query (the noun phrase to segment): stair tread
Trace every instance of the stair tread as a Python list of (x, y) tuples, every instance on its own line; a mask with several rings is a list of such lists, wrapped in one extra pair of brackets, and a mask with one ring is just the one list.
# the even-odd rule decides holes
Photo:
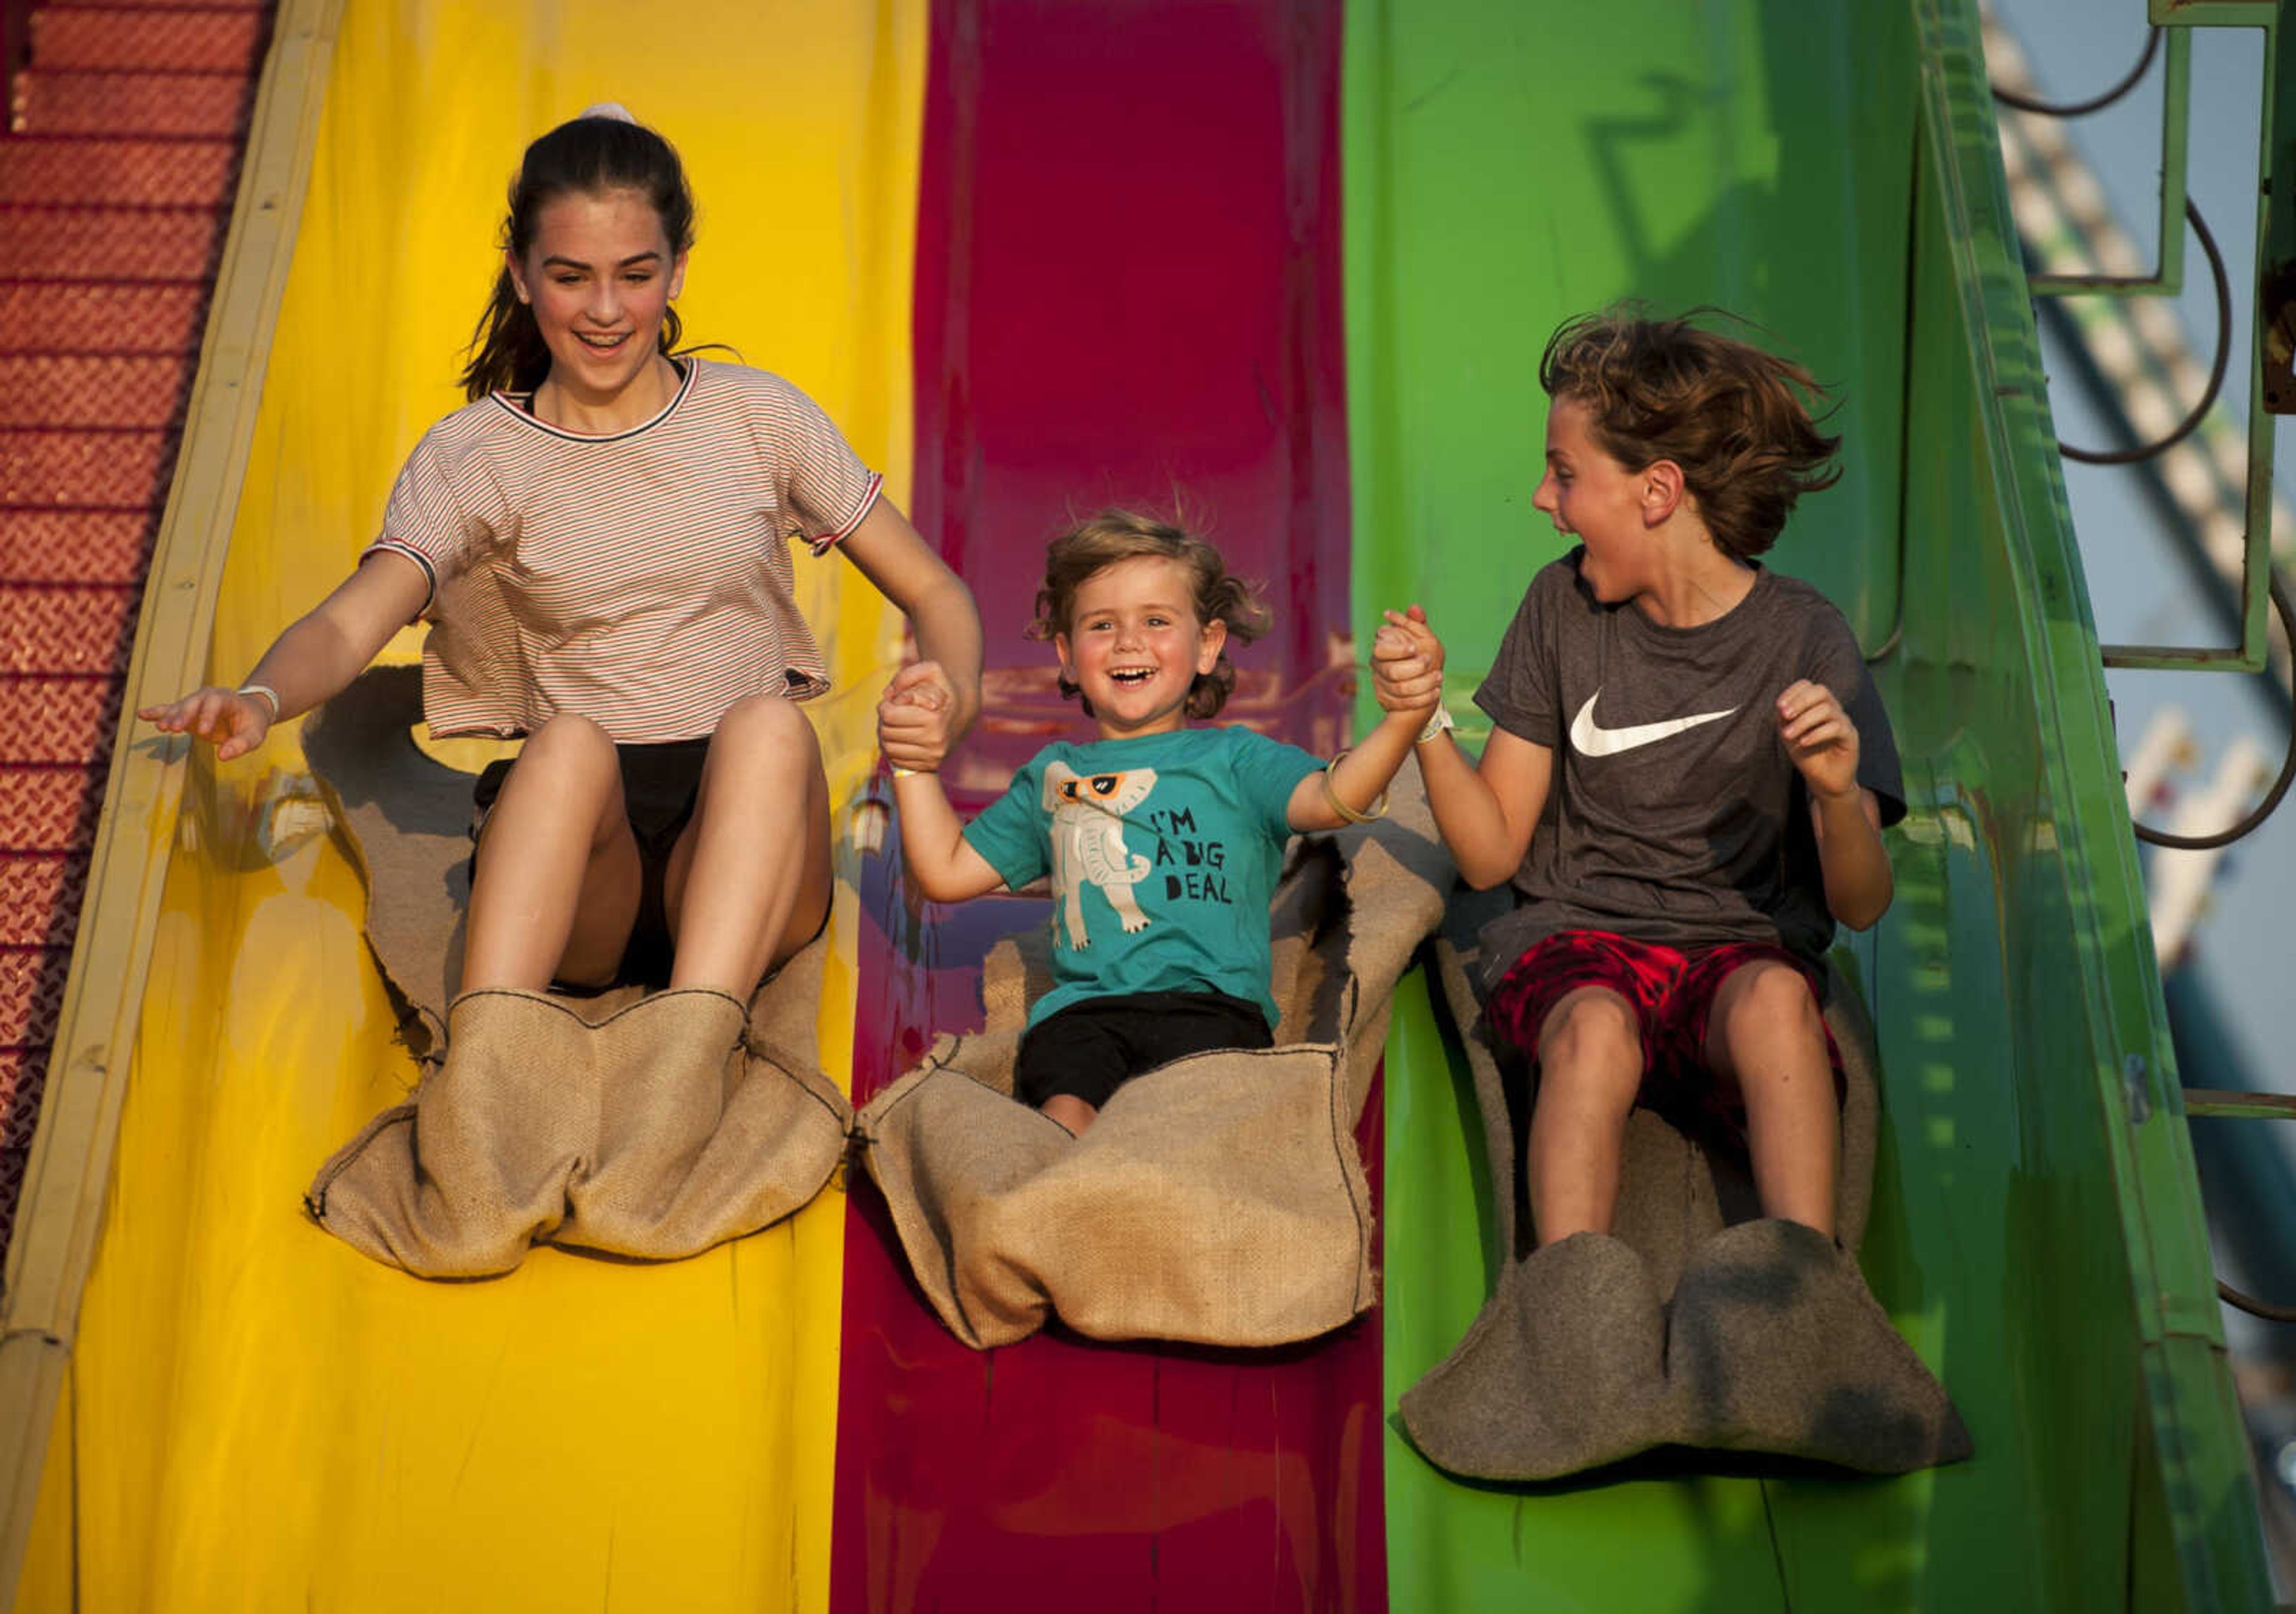
[(258, 64), (268, 19), (259, 7), (224, 7), (193, 9), (50, 4), (33, 11), (30, 20), (31, 67), (36, 71), (116, 69), (154, 70), (228, 70), (251, 73)]
[(134, 585), (99, 584), (0, 589), (0, 669), (17, 674), (97, 674), (124, 669), (130, 648), (141, 589)]
[[(0, 765), (0, 848), (20, 851), (81, 851), (92, 845), (102, 783), (97, 769), (83, 766), (38, 767)], [(11, 966), (7, 955), (0, 954), (0, 979), (5, 979)]]
[(118, 679), (113, 676), (16, 676), (0, 674), (0, 699), (20, 714), (20, 720), (0, 729), (0, 764), (68, 764), (86, 766), (106, 766), (117, 723)]
[(127, 137), (70, 135), (12, 136), (0, 150), (0, 202), (20, 205), (95, 204), (99, 205), (221, 207), (229, 205), (236, 179), (238, 148), (234, 140)]
[(17, 127), (27, 135), (142, 135), (230, 138), (239, 134), (250, 106), (250, 78), (240, 72), (152, 73), (124, 70), (101, 71), (57, 70), (26, 73), (18, 94)]
[(176, 434), (161, 429), (69, 430), (0, 428), (0, 506), (145, 511), (163, 497), (173, 467)]
[(159, 519), (157, 512), (148, 509), (127, 511), (49, 511), (12, 510), (0, 514), (0, 586), (19, 584), (106, 584), (139, 586), (148, 562), (150, 545)]
[(195, 283), (144, 284), (0, 281), (0, 354), (195, 356), (202, 338), (208, 294), (205, 286)]
[(87, 878), (87, 860), (84, 855), (69, 853), (0, 854), (0, 943), (15, 946), (69, 946), (75, 933)]
[(0, 355), (0, 426), (93, 427), (165, 426), (176, 423), (182, 414), (193, 359), (185, 356)]
[(200, 282), (211, 274), (223, 233), (225, 210), (215, 208), (154, 209), (0, 206), (0, 259), (15, 281), (59, 280), (111, 283), (142, 281)]

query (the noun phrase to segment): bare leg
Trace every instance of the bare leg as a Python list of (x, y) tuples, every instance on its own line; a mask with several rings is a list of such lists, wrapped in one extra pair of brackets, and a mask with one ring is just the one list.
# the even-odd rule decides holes
[(1604, 987), (1588, 986), (1568, 992), (1550, 1011), (1540, 1031), (1538, 1088), (1529, 1128), (1528, 1161), (1533, 1181), (1532, 1212), (1542, 1247), (1580, 1232), (1610, 1232), (1620, 1177), (1624, 1130), (1641, 1083), (1644, 1058), (1636, 1016), (1626, 999)]
[(1072, 1094), (1060, 1094), (1048, 1098), (1041, 1107), (1041, 1112), (1062, 1126), (1073, 1135), (1079, 1135), (1096, 1119), (1097, 1108)]
[(767, 970), (799, 951), (817, 931), (829, 908), (832, 880), (827, 782), (812, 727), (796, 704), (775, 696), (745, 699), (729, 711), (712, 737), (693, 818), (674, 846), (665, 873), (665, 899), (675, 945), (672, 987), (714, 987), (746, 1001)]
[(604, 730), (585, 717), (561, 716), (529, 738), (487, 820), (474, 873), (466, 936), (462, 988), (545, 989), (554, 976), (585, 985), (609, 980), (619, 963), (637, 910), (640, 881), (638, 852), (627, 823), (616, 753)]
[(1734, 971), (1717, 988), (1709, 1025), (1705, 1056), (1713, 1070), (1735, 1082), (1746, 1103), (1750, 1156), (1765, 1215), (1801, 1223), (1833, 1236), (1839, 1158), (1839, 1111), (1820, 1012), (1806, 979), (1786, 964), (1763, 960)]

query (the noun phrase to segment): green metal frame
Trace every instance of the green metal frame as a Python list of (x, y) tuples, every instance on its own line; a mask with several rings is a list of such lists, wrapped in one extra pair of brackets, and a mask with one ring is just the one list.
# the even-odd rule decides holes
[[(2290, 0), (2150, 0), (2149, 21), (2169, 27), (2169, 80), (2164, 99), (2162, 264), (2167, 266), (2170, 234), (2181, 242), (2186, 168), (2185, 112), (2189, 107), (2189, 29), (2204, 25), (2256, 28), (2264, 31), (2259, 170), (2279, 190), (2296, 183), (2288, 171), (2296, 156), (2275, 162), (2276, 130), (2296, 135), (2296, 87), (2279, 82), (2276, 57)], [(2111, 668), (2256, 673), (2268, 665), (2269, 647), (2272, 489), (2275, 455), (2275, 416), (2266, 406), (2266, 349), (2260, 321), (2251, 347), (2244, 528), (2239, 605), (2240, 639), (2233, 647), (2110, 644), (2100, 647), (2104, 665)], [(2035, 293), (2175, 294), (2182, 283), (2129, 281), (2114, 283), (2101, 277), (2031, 276)], [(2264, 266), (2296, 258), (2296, 222), (2276, 226), (2271, 197), (2259, 196), (2259, 291), (2264, 283)], [(2177, 217), (2169, 219), (2172, 192)]]
[(2276, 0), (2149, 0), (2149, 20), (2155, 24), (2182, 27), (2197, 26), (2263, 26)]
[(1982, 337), (1992, 383), (1981, 389), (2011, 545), (2031, 594), (2018, 614), (2034, 669), (2054, 688), (2044, 736), (2064, 900), (2089, 910), (2075, 969), (2057, 989), (2078, 1000), (2125, 1254), (2141, 1385), (2135, 1516), (2143, 1521), (2130, 1544), (2131, 1607), (2253, 1607), (2267, 1585), (2236, 1402), (2224, 1364), (2212, 1266), (2182, 1105), (2124, 796), (2096, 775), (2094, 758), (2114, 754), (2112, 723), (2058, 467), (2028, 294), (2013, 242), (1993, 233), (2013, 231), (1980, 53), (1969, 47), (1971, 6), (1926, 0), (1918, 5), (1935, 116), (1925, 127), (1964, 225), (1950, 235), (1964, 324)]
[(2071, 274), (2032, 275), (2030, 282), (2036, 293), (2058, 295), (2081, 292), (2127, 295), (2178, 295), (2182, 292), (2185, 274), (2185, 204), (2187, 188), (2190, 85), (2190, 35), (2182, 29), (2169, 30), (2165, 40), (2161, 143), (2162, 159), (2158, 250), (2155, 269), (2150, 274), (2137, 276)]
[[(1554, 320), (1622, 295), (1733, 307), (1845, 387), (1842, 423), (1862, 474), (1796, 517), (1775, 559), (1834, 597), (1869, 643), (1902, 618), (1900, 646), (1876, 675), (1897, 729), (1913, 813), (1891, 843), (1899, 895), (1888, 920), (1854, 945), (1882, 1040), (1884, 1126), (1862, 1264), (1876, 1297), (1952, 1389), (1980, 1445), (1972, 1463), (1872, 1483), (1663, 1470), (1538, 1488), (1464, 1485), (1439, 1474), (1398, 1434), (1386, 1446), (1390, 1595), (1396, 1608), (1525, 1607), (2194, 1610), (2267, 1605), (2269, 1584), (2171, 1049), (2092, 619), (2074, 543), (1972, 0), (1843, 7), (1636, 4), (1587, 12), (1575, 44), (1591, 67), (1529, 94), (1546, 43), (1494, 0), (1358, 0), (1349, 13), (1349, 399), (1359, 643), (1384, 606), (1421, 600), (1450, 646), (1455, 692), (1470, 690), (1527, 577), (1563, 543), (1527, 504), (1543, 402), (1527, 376)], [(1499, 1267), (1478, 1112), (1455, 1041), (1414, 981), (1399, 993), (1387, 1062), (1385, 1363), (1390, 1405), (1469, 1327)]]

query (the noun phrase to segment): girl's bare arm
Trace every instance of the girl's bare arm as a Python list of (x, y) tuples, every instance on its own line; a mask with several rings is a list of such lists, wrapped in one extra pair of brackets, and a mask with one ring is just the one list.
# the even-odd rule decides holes
[(881, 496), (861, 523), (839, 546), (862, 572), (911, 621), (920, 659), (937, 663), (945, 674), (953, 700), (946, 709), (908, 702), (894, 723), (937, 726), (939, 737), (952, 742), (968, 729), (978, 712), (982, 658), (980, 623), (973, 598), (966, 586), (930, 547), (890, 500)]
[(204, 687), (168, 703), (140, 709), (137, 715), (165, 733), (191, 733), (213, 743), (219, 761), (242, 755), (260, 743), (273, 723), (299, 715), (340, 692), (367, 666), (389, 638), (422, 611), (430, 595), (430, 577), (413, 559), (387, 549), (373, 553), (318, 605), (283, 631), (250, 672), (243, 685), (266, 687), (278, 697), (276, 710), (262, 697), (217, 686)]

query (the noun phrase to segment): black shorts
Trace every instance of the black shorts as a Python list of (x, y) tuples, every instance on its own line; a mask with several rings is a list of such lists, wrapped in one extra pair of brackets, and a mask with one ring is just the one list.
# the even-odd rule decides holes
[[(665, 987), (670, 979), (672, 945), (666, 911), (665, 879), (668, 861), (676, 840), (693, 816), (710, 741), (705, 737), (666, 742), (616, 744), (626, 810), (640, 857), (641, 884), (638, 909), (611, 986)], [(479, 834), (517, 759), (506, 758), (489, 764), (479, 776), (473, 791), (473, 873)], [(576, 985), (570, 989), (588, 992), (598, 988)]]
[(1098, 1109), (1131, 1077), (1190, 1054), (1224, 1048), (1267, 1049), (1273, 1045), (1273, 1034), (1260, 1005), (1216, 991), (1144, 993), (1096, 998), (1066, 1007), (1029, 1029), (1021, 1041), (1014, 1074), (1016, 1097), (1037, 1109), (1055, 1094), (1074, 1096)]

